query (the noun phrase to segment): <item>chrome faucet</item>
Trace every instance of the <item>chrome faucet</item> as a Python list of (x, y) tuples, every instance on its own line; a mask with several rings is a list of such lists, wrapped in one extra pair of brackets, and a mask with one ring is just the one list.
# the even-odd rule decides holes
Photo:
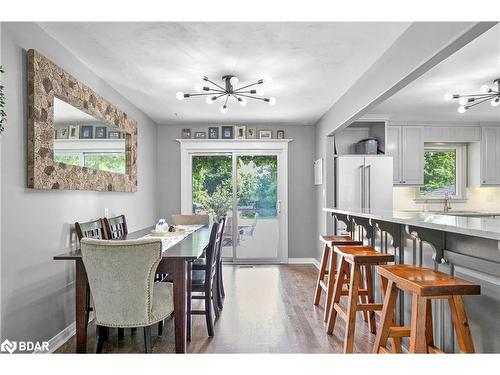
[(444, 209), (443, 207), (444, 212), (448, 212), (452, 209), (451, 204), (451, 200), (448, 194), (445, 194), (444, 203)]

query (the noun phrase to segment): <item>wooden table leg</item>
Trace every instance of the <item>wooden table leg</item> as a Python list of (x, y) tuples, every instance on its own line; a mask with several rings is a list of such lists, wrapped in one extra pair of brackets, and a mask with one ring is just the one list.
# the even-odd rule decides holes
[(183, 259), (170, 259), (173, 276), (173, 287), (174, 313), (175, 335), (175, 347), (176, 353), (185, 353), (186, 351), (187, 313), (187, 262)]
[(191, 283), (192, 267), (192, 262), (187, 262), (187, 292), (186, 290), (187, 298), (186, 296), (187, 303), (186, 320), (187, 318), (186, 330), (187, 328), (186, 338), (189, 343), (191, 340), (191, 315), (192, 293)]
[(77, 353), (86, 353), (87, 349), (87, 335), (88, 313), (88, 308), (87, 304), (88, 298), (88, 280), (82, 259), (76, 260), (75, 275), (75, 304), (76, 326), (76, 349)]

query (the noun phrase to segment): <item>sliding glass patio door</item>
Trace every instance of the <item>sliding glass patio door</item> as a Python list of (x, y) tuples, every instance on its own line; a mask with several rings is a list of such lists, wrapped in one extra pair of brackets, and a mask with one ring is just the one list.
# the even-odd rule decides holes
[(212, 220), (225, 214), (228, 218), (223, 243), (223, 256), (225, 260), (231, 260), (237, 263), (261, 263), (286, 261), (286, 243), (283, 239), (283, 227), (282, 214), (285, 209), (282, 198), (286, 191), (286, 171), (281, 168), (281, 156), (279, 152), (260, 151), (251, 152), (234, 152), (218, 153), (194, 152), (189, 154), (188, 172), (190, 193), (189, 202), (192, 213), (208, 213)]

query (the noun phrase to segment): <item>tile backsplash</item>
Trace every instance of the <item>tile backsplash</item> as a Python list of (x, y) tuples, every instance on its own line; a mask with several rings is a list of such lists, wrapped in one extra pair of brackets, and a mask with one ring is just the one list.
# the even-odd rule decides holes
[[(467, 188), (466, 193), (467, 201), (463, 203), (453, 202), (452, 200), (452, 209), (457, 210), (463, 210), (500, 211), (500, 187), (483, 187), (479, 188)], [(393, 187), (393, 200), (394, 210), (424, 210), (424, 204), (415, 202), (416, 191), (417, 187)], [(438, 203), (432, 204), (428, 203), (425, 208), (428, 210), (442, 210), (443, 203)]]

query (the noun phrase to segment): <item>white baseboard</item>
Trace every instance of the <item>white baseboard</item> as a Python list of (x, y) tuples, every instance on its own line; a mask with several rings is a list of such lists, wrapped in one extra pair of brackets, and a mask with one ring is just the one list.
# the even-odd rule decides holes
[(291, 264), (310, 264), (314, 265), (317, 269), (319, 269), (320, 265), (318, 260), (314, 258), (288, 258), (288, 263)]
[[(32, 354), (42, 354), (53, 353), (64, 344), (72, 337), (76, 334), (76, 322), (74, 322), (71, 324), (49, 340), (49, 351), (47, 352), (39, 350), (35, 350)], [(91, 322), (94, 318), (93, 312), (90, 312), (90, 316), (89, 321)]]

